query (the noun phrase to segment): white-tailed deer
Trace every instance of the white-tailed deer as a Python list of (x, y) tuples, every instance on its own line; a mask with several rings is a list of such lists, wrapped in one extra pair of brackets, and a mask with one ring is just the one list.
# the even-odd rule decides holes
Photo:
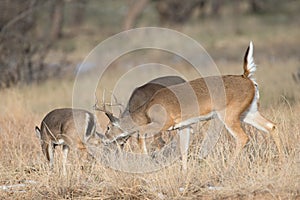
[[(241, 75), (225, 75), (220, 77), (214, 76), (200, 78), (184, 83), (163, 88), (156, 92), (149, 101), (130, 115), (130, 117), (126, 116), (119, 118), (112, 116), (111, 113), (107, 113), (111, 122), (106, 131), (107, 136), (112, 135), (116, 139), (128, 136), (137, 132), (141, 135), (140, 139), (140, 148), (146, 153), (147, 151), (144, 140), (147, 135), (172, 129), (179, 129), (180, 147), (183, 164), (183, 169), (187, 170), (187, 153), (189, 145), (190, 133), (190, 125), (202, 120), (206, 120), (217, 117), (222, 121), (228, 131), (236, 139), (236, 146), (233, 162), (248, 141), (248, 137), (241, 126), (241, 122), (247, 123), (267, 133), (271, 133), (278, 148), (279, 153), (281, 156), (281, 144), (278, 135), (274, 132), (275, 124), (262, 116), (258, 110), (259, 93), (258, 86), (253, 77), (256, 67), (253, 57), (253, 45), (251, 41), (244, 58), (244, 73)], [(211, 91), (207, 84), (211, 85), (217, 85)], [(211, 95), (212, 91), (215, 94), (213, 99)], [(225, 95), (222, 99), (222, 91)], [(217, 81), (221, 80), (222, 85)], [(220, 99), (217, 97), (220, 92)]]
[(62, 145), (63, 153), (63, 173), (66, 174), (66, 166), (68, 153), (70, 149), (86, 150), (85, 143), (87, 142), (92, 138), (97, 138), (101, 139), (101, 134), (96, 133), (96, 123), (93, 114), (85, 110), (77, 109), (65, 108), (53, 110), (47, 114), (44, 118), (41, 123), (41, 128), (35, 127), (36, 134), (40, 141), (43, 153), (47, 159), (50, 163), (50, 167), (53, 168), (54, 151), (56, 146)]
[[(134, 90), (131, 95), (129, 99), (128, 103), (125, 109), (122, 113), (120, 117), (122, 118), (126, 117), (130, 117), (131, 115), (132, 114), (150, 100), (155, 93), (159, 90), (166, 87), (186, 82), (184, 79), (178, 76), (163, 76), (165, 77), (161, 77), (154, 79), (147, 83), (135, 89)], [(154, 139), (155, 146), (158, 148), (162, 148), (163, 147), (165, 142), (161, 139), (162, 134), (161, 133), (157, 133), (153, 139)], [(115, 120), (112, 114), (107, 114), (111, 121)], [(113, 139), (113, 135), (108, 133), (107, 138), (109, 139)], [(95, 108), (103, 112), (103, 109)], [(108, 113), (110, 112), (106, 111), (104, 112)], [(131, 140), (132, 138), (128, 139)]]
[(133, 113), (151, 99), (154, 94), (159, 90), (163, 88), (165, 88), (169, 86), (178, 84), (186, 82), (184, 79), (178, 76), (163, 76), (165, 77), (161, 77), (154, 79), (147, 83), (135, 89), (132, 93), (130, 97), (127, 105), (124, 111), (121, 116), (121, 118), (125, 116), (126, 115)]

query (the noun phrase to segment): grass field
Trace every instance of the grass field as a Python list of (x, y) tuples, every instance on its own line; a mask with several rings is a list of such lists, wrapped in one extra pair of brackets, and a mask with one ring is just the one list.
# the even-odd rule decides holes
[[(207, 50), (212, 57), (223, 74), (241, 74), (244, 52), (250, 40), (254, 40), (255, 50), (255, 60), (258, 65), (256, 75), (261, 94), (261, 112), (269, 119), (277, 123), (277, 131), (284, 147), (284, 160), (280, 161), (276, 147), (271, 137), (249, 126), (244, 126), (249, 136), (250, 140), (237, 162), (229, 171), (227, 167), (235, 146), (235, 140), (224, 130), (216, 146), (208, 157), (203, 160), (198, 159), (200, 141), (204, 132), (200, 130), (195, 132), (189, 154), (188, 169), (187, 175), (180, 170), (180, 161), (153, 173), (137, 174), (126, 173), (108, 168), (95, 161), (70, 161), (67, 176), (63, 176), (61, 172), (60, 156), (59, 152), (52, 172), (42, 154), (39, 142), (35, 135), (34, 128), (50, 110), (59, 107), (68, 107), (72, 106), (73, 79), (55, 79), (27, 86), (18, 86), (0, 91), (0, 199), (131, 199), (300, 199), (300, 85), (293, 82), (292, 75), (300, 66), (299, 38), (300, 32), (298, 18), (283, 14), (274, 16), (245, 16), (237, 27), (230, 17), (217, 21), (213, 19), (207, 19), (200, 24), (192, 22), (180, 28), (182, 32), (187, 34), (199, 41)], [(84, 52), (79, 50), (71, 53), (68, 57), (78, 59), (85, 56)], [(82, 42), (87, 36), (83, 36), (75, 39)], [(299, 6), (295, 0), (296, 12)]]
[[(1, 188), (0, 195), (2, 199), (30, 198), (39, 199), (49, 198), (54, 199), (75, 198), (82, 199), (90, 199), (97, 198), (104, 199), (115, 198), (136, 199), (140, 198), (157, 199), (172, 199), (191, 198), (214, 199), (218, 198), (233, 199), (299, 199), (299, 164), (300, 160), (299, 153), (300, 128), (298, 123), (300, 104), (296, 103), (291, 105), (286, 101), (272, 105), (267, 109), (263, 109), (263, 113), (277, 123), (279, 133), (285, 149), (285, 158), (283, 162), (279, 162), (277, 149), (270, 137), (250, 127), (245, 127), (250, 136), (250, 142), (244, 150), (237, 163), (231, 170), (227, 169), (235, 144), (233, 139), (224, 131), (221, 138), (212, 153), (204, 160), (199, 160), (198, 156), (200, 134), (195, 136), (189, 156), (188, 171), (186, 175), (181, 172), (179, 161), (168, 167), (156, 172), (143, 174), (132, 174), (113, 170), (94, 161), (86, 163), (79, 161), (70, 161), (68, 176), (61, 175), (60, 159), (56, 159), (56, 163), (53, 171), (49, 170), (45, 159), (41, 152), (38, 139), (35, 137), (34, 126), (39, 124), (45, 112), (52, 107), (68, 106), (69, 104), (63, 100), (56, 102), (52, 95), (48, 93), (43, 102), (50, 107), (37, 110), (38, 100), (34, 98), (39, 95), (39, 87), (34, 86), (30, 88), (12, 89), (1, 92), (2, 101), (1, 108), (1, 165), (0, 172)], [(64, 93), (64, 88), (55, 88), (53, 93), (58, 95)], [(3, 185), (8, 186), (13, 185), (16, 187), (3, 190)], [(49, 82), (43, 87), (50, 88), (53, 83)], [(28, 101), (29, 95), (34, 99)], [(57, 158), (62, 157), (59, 153)], [(84, 166), (82, 171), (80, 165)], [(18, 184), (25, 184), (19, 187)]]

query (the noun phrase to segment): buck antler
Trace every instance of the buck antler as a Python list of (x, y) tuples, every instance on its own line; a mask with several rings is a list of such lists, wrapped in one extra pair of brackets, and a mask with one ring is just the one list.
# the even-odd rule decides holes
[(110, 104), (110, 106), (118, 106), (119, 108), (119, 117), (121, 114), (124, 110), (124, 104), (123, 106), (120, 102), (119, 104), (118, 101), (115, 95), (113, 93), (112, 95), (114, 99), (115, 104)]
[(119, 119), (114, 116), (112, 115), (114, 114), (106, 109), (106, 105), (113, 106), (113, 104), (104, 103), (105, 101), (104, 102), (105, 96), (105, 90), (102, 92), (104, 93), (103, 96), (102, 103), (103, 101), (102, 106), (103, 107), (99, 107), (98, 104), (98, 99), (96, 93), (95, 94), (95, 103), (93, 107), (94, 110), (104, 112), (111, 122), (114, 122), (118, 120)]
[(95, 104), (93, 105), (93, 109), (97, 111), (107, 112), (106, 111), (105, 105), (103, 102), (102, 107), (103, 108), (98, 107), (98, 99), (96, 93), (95, 94)]

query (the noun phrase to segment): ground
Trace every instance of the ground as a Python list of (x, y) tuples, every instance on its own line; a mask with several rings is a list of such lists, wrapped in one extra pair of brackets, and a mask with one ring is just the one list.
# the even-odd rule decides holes
[[(0, 199), (63, 199), (67, 198), (82, 199), (112, 199), (116, 198), (129, 199), (287, 199), (300, 199), (300, 145), (300, 127), (298, 122), (300, 118), (300, 85), (293, 82), (292, 75), (300, 66), (299, 59), (299, 18), (285, 13), (275, 15), (255, 16), (245, 14), (242, 19), (234, 19), (234, 16), (218, 19), (210, 19), (194, 20), (183, 26), (174, 28), (188, 35), (198, 41), (209, 53), (219, 68), (222, 74), (241, 74), (244, 53), (250, 40), (254, 42), (254, 56), (258, 69), (256, 76), (260, 89), (260, 109), (264, 116), (276, 123), (276, 130), (279, 134), (284, 147), (284, 159), (280, 161), (275, 144), (270, 136), (247, 126), (243, 126), (251, 139), (235, 165), (229, 171), (228, 166), (235, 144), (234, 140), (226, 131), (222, 132), (221, 138), (214, 149), (208, 157), (202, 160), (198, 159), (199, 145), (204, 131), (199, 127), (194, 136), (189, 155), (188, 170), (186, 174), (180, 170), (180, 162), (176, 161), (172, 165), (152, 173), (140, 174), (132, 174), (114, 170), (101, 165), (95, 161), (85, 162), (71, 160), (67, 177), (62, 175), (58, 154), (53, 172), (49, 169), (46, 160), (42, 154), (39, 142), (35, 135), (34, 127), (39, 124), (47, 112), (58, 107), (68, 107), (72, 105), (73, 78), (48, 80), (42, 83), (26, 86), (22, 85), (0, 91), (0, 146), (1, 150), (0, 175)], [(66, 55), (71, 60), (82, 59), (95, 43), (83, 43), (83, 48)], [(76, 38), (76, 45), (81, 44), (88, 36), (84, 34)], [(59, 45), (65, 45), (71, 42), (66, 39)], [(89, 41), (97, 41), (96, 36)]]

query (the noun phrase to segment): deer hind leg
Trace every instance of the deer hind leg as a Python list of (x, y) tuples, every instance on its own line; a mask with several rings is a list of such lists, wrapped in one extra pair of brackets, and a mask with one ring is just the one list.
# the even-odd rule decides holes
[(226, 118), (224, 124), (226, 128), (233, 137), (235, 138), (236, 142), (236, 147), (233, 158), (231, 163), (234, 164), (241, 151), (247, 143), (249, 139), (248, 138), (248, 137), (244, 131), (241, 126), (241, 123), (239, 119), (231, 118)]
[(249, 124), (257, 128), (258, 129), (268, 133), (272, 132), (275, 128), (275, 124), (265, 118), (257, 111), (254, 113), (250, 113), (246, 114), (245, 118), (243, 120), (244, 122)]
[(68, 154), (69, 152), (69, 147), (67, 145), (63, 145), (63, 164), (62, 162), (63, 166), (63, 175), (66, 175), (67, 173), (66, 167)]
[(179, 139), (180, 151), (182, 158), (182, 167), (183, 171), (187, 171), (187, 165), (188, 151), (190, 139), (190, 133), (191, 129), (192, 128), (188, 127), (187, 128), (179, 130)]
[(281, 141), (279, 136), (278, 131), (274, 130), (275, 131), (271, 131), (270, 134), (274, 141), (276, 146), (277, 146), (278, 154), (279, 152), (279, 159), (282, 161), (284, 158), (283, 149)]
[(249, 124), (253, 126), (258, 129), (270, 134), (274, 141), (278, 151), (280, 159), (284, 158), (283, 157), (283, 150), (280, 138), (277, 131), (275, 129), (276, 127), (274, 123), (265, 118), (257, 111), (258, 112), (252, 113), (248, 113), (243, 120), (244, 122)]

